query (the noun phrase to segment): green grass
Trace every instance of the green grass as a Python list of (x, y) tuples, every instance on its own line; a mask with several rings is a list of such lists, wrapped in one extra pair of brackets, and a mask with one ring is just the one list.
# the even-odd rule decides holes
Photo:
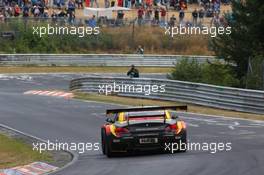
[(51, 162), (52, 160), (52, 156), (48, 153), (43, 153), (41, 154), (36, 151), (33, 151), (33, 150), (32, 146), (27, 144), (20, 140), (7, 137), (7, 136), (0, 134), (0, 169), (13, 167), (17, 166), (24, 165), (31, 163), (35, 161), (44, 161)]

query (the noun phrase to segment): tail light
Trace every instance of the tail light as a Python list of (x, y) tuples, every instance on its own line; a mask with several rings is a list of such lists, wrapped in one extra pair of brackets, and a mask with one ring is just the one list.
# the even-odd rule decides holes
[(185, 122), (181, 121), (178, 121), (177, 123), (170, 125), (165, 128), (165, 131), (170, 132), (175, 132), (177, 134), (181, 132), (182, 130), (186, 128), (186, 126)]
[(126, 128), (118, 128), (116, 127), (113, 132), (113, 135), (117, 136), (115, 137), (120, 137), (124, 134), (130, 133), (128, 132), (130, 131)]
[(177, 125), (175, 124), (171, 125), (170, 125), (165, 128), (165, 130), (171, 132), (172, 131), (176, 131), (177, 129)]

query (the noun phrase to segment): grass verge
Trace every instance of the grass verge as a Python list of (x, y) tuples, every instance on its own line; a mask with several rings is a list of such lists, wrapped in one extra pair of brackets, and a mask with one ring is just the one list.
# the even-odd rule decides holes
[[(0, 73), (57, 73), (61, 72), (74, 73), (82, 72), (89, 73), (125, 73), (131, 68), (129, 67), (78, 67), (72, 66), (62, 67), (58, 67), (34, 66), (23, 66), (17, 67), (9, 66), (7, 67), (4, 66), (0, 67)], [(137, 67), (141, 74), (142, 73), (168, 73), (170, 72), (172, 68), (154, 67)]]
[(24, 165), (31, 163), (35, 161), (47, 161), (51, 163), (52, 159), (51, 155), (47, 153), (43, 153), (41, 154), (35, 151), (33, 151), (31, 146), (27, 144), (20, 140), (7, 137), (7, 136), (0, 134), (0, 169), (13, 167), (17, 166)]
[[(156, 100), (142, 99), (136, 98), (138, 99), (127, 97), (109, 96), (86, 93), (75, 92), (75, 98), (85, 100), (95, 101), (111, 103), (119, 104), (123, 105), (140, 106), (157, 106), (174, 105), (178, 105), (183, 104), (178, 102), (164, 101)], [(188, 105), (188, 112), (204, 114), (222, 116), (239, 118), (248, 119), (260, 120), (264, 120), (264, 115), (262, 115), (247, 113), (233, 111), (207, 107), (189, 104)]]

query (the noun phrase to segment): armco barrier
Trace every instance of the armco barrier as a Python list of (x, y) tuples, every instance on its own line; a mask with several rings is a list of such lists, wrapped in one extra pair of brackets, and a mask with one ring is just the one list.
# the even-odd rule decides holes
[(12, 54), (8, 55), (4, 54), (0, 55), (0, 65), (27, 65), (50, 66), (129, 66), (133, 64), (137, 66), (160, 67), (171, 67), (180, 60), (184, 58), (193, 59), (197, 59), (199, 63), (203, 63), (209, 60), (211, 61), (215, 60), (215, 57), (207, 56), (192, 56), (172, 55), (168, 55), (164, 56), (160, 55), (148, 55), (126, 54), (73, 54), (75, 55), (67, 54), (58, 55), (54, 54)]
[(114, 93), (120, 96), (126, 96), (144, 98), (165, 100), (181, 102), (200, 105), (244, 112), (249, 112), (253, 113), (264, 114), (264, 91), (249, 90), (234, 88), (195, 83), (179, 81), (172, 80), (150, 79), (146, 78), (130, 79), (131, 78), (101, 77), (89, 76), (89, 77), (72, 80), (70, 84), (70, 90), (74, 91), (75, 90), (83, 92), (90, 92), (99, 93), (99, 85), (113, 85), (114, 82), (119, 85), (123, 84), (130, 85), (165, 85), (165, 92), (153, 92), (149, 95), (147, 95), (143, 92), (128, 92), (128, 87), (126, 91)]

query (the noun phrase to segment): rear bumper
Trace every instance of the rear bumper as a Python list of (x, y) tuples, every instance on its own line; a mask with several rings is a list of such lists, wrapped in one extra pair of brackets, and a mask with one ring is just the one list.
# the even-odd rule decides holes
[[(111, 148), (113, 152), (126, 152), (134, 150), (147, 150), (164, 149), (168, 143), (179, 143), (180, 141), (181, 140), (186, 139), (186, 131), (184, 131), (180, 133), (176, 135), (177, 134), (170, 133), (164, 134), (160, 134), (156, 136), (124, 136), (120, 138), (116, 138), (115, 136), (111, 136), (109, 140)], [(159, 142), (155, 143), (145, 143), (143, 144), (138, 141), (142, 138), (157, 138)]]

